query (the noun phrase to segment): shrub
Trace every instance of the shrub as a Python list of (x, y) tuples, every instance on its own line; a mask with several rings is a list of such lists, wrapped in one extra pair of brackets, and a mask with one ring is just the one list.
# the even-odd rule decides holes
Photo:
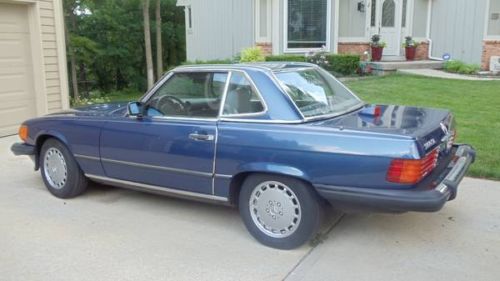
[(267, 56), (264, 61), (273, 62), (287, 61), (294, 62), (304, 62), (306, 61), (306, 57), (302, 55), (270, 55), (272, 56)]
[(467, 74), (473, 74), (477, 73), (480, 69), (480, 66), (476, 64), (468, 64), (461, 61), (455, 60), (451, 61), (446, 61), (444, 65), (444, 70), (450, 72), (454, 73)]
[(204, 60), (186, 61), (181, 64), (183, 65), (202, 64), (230, 64), (234, 63), (234, 61), (230, 59), (218, 59), (214, 60)]
[(360, 55), (342, 54), (331, 54), (326, 56), (329, 63), (327, 70), (329, 70), (337, 74), (346, 75), (351, 75), (355, 74), (358, 70), (360, 65)]
[(265, 61), (265, 57), (260, 47), (251, 47), (249, 48), (244, 49), (241, 51), (241, 55), (240, 62), (261, 62)]

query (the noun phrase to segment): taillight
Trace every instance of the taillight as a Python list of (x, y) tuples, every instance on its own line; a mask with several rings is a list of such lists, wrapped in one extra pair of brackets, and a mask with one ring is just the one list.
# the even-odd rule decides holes
[(25, 125), (21, 125), (19, 129), (18, 134), (21, 140), (25, 142), (27, 140), (28, 136), (28, 127)]
[(439, 155), (438, 149), (434, 149), (434, 150), (421, 159), (396, 159), (392, 160), (388, 170), (386, 179), (390, 182), (408, 184), (413, 184), (417, 183), (421, 180), (435, 168), (437, 164), (438, 155)]

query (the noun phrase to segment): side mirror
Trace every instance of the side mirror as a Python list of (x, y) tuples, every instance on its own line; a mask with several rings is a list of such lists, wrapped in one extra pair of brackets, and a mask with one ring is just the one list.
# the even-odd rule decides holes
[(139, 118), (142, 118), (143, 116), (143, 104), (139, 102), (129, 102), (127, 106), (128, 115), (131, 116), (135, 116)]

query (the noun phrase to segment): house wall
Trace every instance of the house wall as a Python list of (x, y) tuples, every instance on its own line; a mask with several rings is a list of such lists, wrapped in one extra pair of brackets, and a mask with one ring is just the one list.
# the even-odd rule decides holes
[(489, 11), (487, 15), (488, 17), (487, 35), (492, 36), (496, 36), (500, 37), (500, 0), (490, 0), (489, 7)]
[(0, 0), (0, 12), (6, 13), (0, 17), (0, 56), (5, 59), (0, 61), (0, 80), (5, 79), (2, 85), (3, 90), (1, 100), (4, 107), (0, 107), (0, 118), (5, 122), (0, 122), (0, 136), (12, 133), (17, 129), (18, 124), (26, 119), (69, 108), (68, 86), (64, 29), (64, 24), (61, 0)]
[[(191, 6), (192, 25), (192, 29), (186, 29), (187, 59), (191, 61), (198, 60), (225, 59), (233, 57), (237, 54), (244, 48), (255, 45), (254, 18), (254, 1), (244, 1), (222, 0), (211, 1), (201, 0), (190, 0), (179, 2), (178, 5)], [(188, 16), (186, 12), (186, 21), (188, 20)]]
[(432, 56), (441, 58), (444, 53), (449, 53), (453, 59), (460, 60), (469, 63), (480, 64), (482, 55), (482, 48), (487, 0), (434, 0), (432, 5), (431, 28), (430, 36), (432, 40)]
[(360, 1), (358, 0), (340, 0), (339, 5), (339, 37), (364, 37), (365, 35), (366, 16), (366, 12), (360, 12), (357, 10), (357, 6)]
[(428, 1), (430, 0), (414, 0), (413, 19), (413, 25), (412, 36), (415, 38), (419, 38), (421, 39), (426, 37), (427, 22), (428, 14), (427, 16), (428, 10)]

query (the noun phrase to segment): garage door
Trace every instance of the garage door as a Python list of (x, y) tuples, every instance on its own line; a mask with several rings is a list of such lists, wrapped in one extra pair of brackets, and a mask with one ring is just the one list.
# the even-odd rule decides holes
[(27, 7), (24, 5), (4, 4), (0, 3), (0, 136), (15, 134), (21, 122), (36, 115), (36, 106), (34, 89), (33, 84), (33, 71)]

